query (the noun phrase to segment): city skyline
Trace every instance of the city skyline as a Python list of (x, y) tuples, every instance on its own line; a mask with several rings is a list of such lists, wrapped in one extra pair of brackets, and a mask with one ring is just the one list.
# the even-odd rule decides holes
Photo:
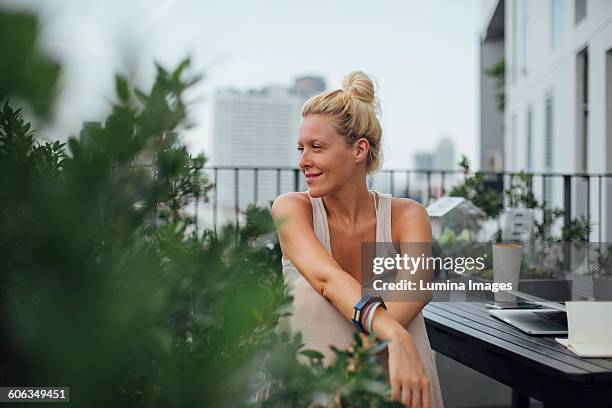
[(36, 11), (44, 21), (42, 34), (44, 47), (61, 61), (70, 80), (63, 82), (56, 118), (48, 132), (41, 132), (57, 139), (77, 134), (83, 122), (99, 120), (109, 110), (114, 91), (113, 71), (124, 72), (145, 88), (153, 78), (152, 59), (170, 67), (187, 55), (192, 55), (193, 72), (205, 72), (206, 78), (193, 92), (192, 120), (196, 126), (185, 133), (185, 140), (194, 152), (211, 153), (212, 127), (211, 101), (216, 89), (231, 87), (244, 90), (274, 84), (287, 87), (295, 77), (307, 75), (322, 76), (330, 89), (340, 87), (343, 76), (352, 70), (361, 69), (373, 76), (377, 83), (382, 112), (385, 165), (389, 167), (408, 167), (414, 151), (434, 148), (441, 134), (451, 134), (458, 151), (475, 159), (477, 155), (477, 58), (479, 1), (383, 2), (374, 6), (366, 2), (342, 2), (331, 4), (318, 0), (298, 7), (275, 0), (263, 8), (247, 2), (204, 3), (192, 1), (152, 1), (118, 2), (65, 1), (60, 8), (56, 3), (31, 0), (8, 0), (7, 4)]

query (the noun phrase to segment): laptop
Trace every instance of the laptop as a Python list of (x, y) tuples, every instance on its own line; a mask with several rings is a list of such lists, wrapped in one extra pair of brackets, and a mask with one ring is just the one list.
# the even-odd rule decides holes
[(516, 291), (509, 291), (507, 292), (527, 301), (533, 302), (537, 308), (531, 309), (506, 309), (488, 310), (489, 314), (509, 324), (522, 331), (531, 335), (562, 335), (568, 333), (568, 325), (565, 305), (555, 302), (548, 301), (548, 300)]

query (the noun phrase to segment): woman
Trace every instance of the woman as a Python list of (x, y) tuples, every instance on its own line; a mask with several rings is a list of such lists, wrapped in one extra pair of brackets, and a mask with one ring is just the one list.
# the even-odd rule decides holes
[[(367, 189), (366, 177), (380, 166), (382, 129), (376, 115), (376, 101), (372, 82), (366, 74), (357, 70), (344, 78), (343, 88), (313, 96), (303, 106), (297, 149), (302, 153), (299, 164), (308, 186), (308, 191), (283, 194), (275, 200), (272, 210), (283, 254), (283, 273), (294, 297), (294, 314), (283, 323), (288, 331), (302, 331), (305, 346), (323, 352), (327, 365), (333, 356), (330, 344), (344, 349), (350, 346), (355, 329), (351, 323), (355, 305), (362, 299), (360, 280), (360, 251), (362, 242), (431, 242), (431, 226), (426, 210), (415, 201), (390, 197)], [(437, 374), (421, 311), (427, 302), (389, 302), (385, 307), (370, 307), (369, 329), (380, 339), (388, 341), (388, 366), (392, 397), (410, 407), (443, 407)]]

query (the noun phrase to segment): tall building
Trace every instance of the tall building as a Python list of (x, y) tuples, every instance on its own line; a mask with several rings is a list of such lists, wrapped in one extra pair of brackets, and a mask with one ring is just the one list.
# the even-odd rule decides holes
[[(612, 173), (612, 43), (612, 2), (608, 0), (551, 0), (547, 1), (509, 0), (485, 0), (483, 4), (483, 20), (481, 40), (481, 167), (490, 170), (492, 165), (511, 171), (525, 170), (539, 172), (570, 173)], [(609, 241), (612, 237), (612, 215), (608, 210), (612, 202), (612, 178), (602, 178), (600, 191), (598, 179), (588, 181), (574, 176), (571, 183), (571, 216), (589, 213), (594, 226), (593, 235)], [(564, 207), (564, 181), (559, 178), (549, 178), (533, 188), (553, 206)], [(503, 62), (505, 68), (502, 80), (505, 85), (499, 89), (494, 75), (486, 75), (483, 71)], [(503, 113), (495, 110), (500, 90), (504, 98)], [(497, 161), (498, 154), (503, 164), (499, 167)]]
[[(454, 174), (446, 174), (443, 180), (438, 172), (443, 171), (452, 170), (457, 168), (454, 145), (450, 138), (443, 137), (438, 144), (433, 152), (429, 152), (423, 151), (415, 153), (413, 157), (416, 171), (414, 175), (411, 190), (408, 194), (410, 197), (422, 202), (425, 200), (440, 196), (443, 192), (442, 183), (444, 180), (444, 189), (447, 189), (454, 179)], [(431, 170), (434, 172), (428, 178), (427, 173), (418, 171), (426, 171)]]
[(416, 170), (432, 170), (436, 171), (441, 170), (454, 170), (457, 166), (457, 161), (455, 155), (454, 145), (451, 139), (446, 137), (443, 137), (438, 144), (433, 152), (429, 152), (423, 151), (417, 152), (413, 155)]
[(455, 156), (455, 152), (454, 145), (451, 139), (444, 136), (439, 142), (435, 152), (434, 159), (434, 165), (437, 170), (454, 170), (457, 166), (457, 161)]
[[(311, 77), (297, 78), (294, 88), (287, 88), (275, 86), (256, 90), (240, 91), (229, 89), (219, 90), (214, 97), (213, 110), (213, 152), (210, 163), (215, 166), (288, 167), (297, 167), (299, 158), (296, 146), (301, 107), (306, 98), (324, 88), (323, 78)], [(238, 183), (236, 188), (236, 177), (233, 170), (220, 170), (218, 174), (218, 200), (220, 208), (234, 209), (237, 194), (240, 208), (255, 200), (260, 205), (264, 205), (275, 198), (278, 191), (289, 191), (293, 186), (293, 174), (288, 171), (282, 171), (279, 184), (276, 170), (243, 170), (238, 173)]]
[(325, 90), (326, 86), (325, 82), (323, 78), (318, 76), (303, 76), (295, 79), (293, 90), (300, 95), (305, 99), (309, 98), (311, 96), (322, 92)]
[(414, 154), (415, 170), (430, 170), (434, 169), (434, 155), (429, 152), (418, 152)]

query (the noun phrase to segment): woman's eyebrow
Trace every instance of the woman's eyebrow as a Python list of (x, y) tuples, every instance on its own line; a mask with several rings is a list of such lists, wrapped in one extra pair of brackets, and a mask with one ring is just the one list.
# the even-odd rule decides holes
[(315, 138), (310, 140), (309, 139), (308, 143), (313, 144), (319, 144), (323, 145), (326, 143), (317, 138)]

